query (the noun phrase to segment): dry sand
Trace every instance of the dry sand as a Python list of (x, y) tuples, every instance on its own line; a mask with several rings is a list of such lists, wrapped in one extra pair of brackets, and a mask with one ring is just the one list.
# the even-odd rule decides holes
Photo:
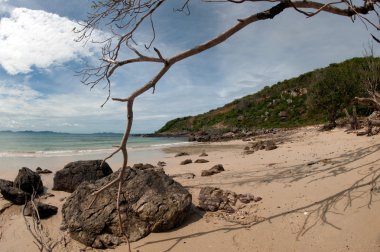
[[(194, 208), (193, 213), (182, 226), (173, 231), (153, 234), (132, 244), (133, 251), (147, 252), (152, 251), (208, 251), (374, 251), (380, 251), (380, 183), (374, 184), (369, 183), (372, 179), (380, 174), (380, 136), (368, 137), (358, 137), (354, 134), (348, 134), (341, 129), (337, 129), (330, 132), (318, 132), (314, 126), (269, 136), (280, 142), (277, 149), (270, 151), (261, 150), (249, 155), (243, 155), (243, 149), (248, 143), (239, 140), (230, 142), (199, 144), (183, 147), (167, 149), (161, 157), (149, 160), (149, 162), (166, 161), (165, 171), (168, 175), (191, 172), (197, 176), (193, 179), (176, 179), (193, 194), (193, 202), (196, 206), (199, 189), (204, 186), (214, 186), (240, 193), (251, 193), (264, 199), (256, 203), (251, 203), (238, 210), (236, 214), (214, 213), (205, 213)], [(18, 206), (11, 206), (0, 215), (0, 251), (38, 251), (31, 236), (28, 232)], [(55, 216), (43, 222), (46, 232), (55, 241), (59, 241), (54, 251), (80, 251), (84, 246), (70, 239), (68, 235), (60, 231), (61, 212)], [(216, 164), (222, 164), (227, 171), (209, 177), (200, 177), (201, 170), (209, 168)], [(55, 195), (42, 201), (61, 207), (63, 203), (62, 199), (70, 194), (48, 190)], [(194, 162), (203, 150), (207, 152), (210, 163), (179, 165), (184, 159), (191, 158)], [(45, 185), (51, 189), (53, 175), (42, 175)], [(178, 151), (187, 151), (192, 155), (183, 157), (173, 157)], [(126, 251), (126, 246), (122, 245), (111, 251)], [(7, 203), (0, 199), (0, 207)]]

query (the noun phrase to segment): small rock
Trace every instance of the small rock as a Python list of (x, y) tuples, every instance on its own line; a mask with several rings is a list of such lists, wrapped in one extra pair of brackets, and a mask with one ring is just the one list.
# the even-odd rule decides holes
[(176, 153), (175, 157), (185, 156), (190, 155), (186, 152), (181, 152), (177, 154)]
[(319, 162), (315, 161), (310, 161), (312, 162), (308, 162), (307, 165), (310, 166), (315, 164)]
[(254, 200), (254, 202), (257, 202), (262, 200), (262, 198), (260, 197), (255, 197)]
[(223, 165), (219, 164), (214, 166), (208, 170), (204, 170), (201, 172), (201, 176), (209, 176), (222, 172), (220, 171), (224, 171), (224, 169)]
[(197, 163), (207, 163), (210, 161), (203, 159), (198, 159), (194, 162)]
[(184, 165), (192, 163), (192, 160), (191, 159), (187, 159), (183, 161), (179, 164), (181, 165)]
[(147, 163), (146, 164), (140, 163), (136, 163), (138, 164), (134, 164), (133, 167), (135, 169), (145, 170), (146, 169), (152, 169), (156, 167), (152, 165)]
[(47, 169), (42, 170), (42, 169), (39, 171), (35, 170), (37, 171), (37, 174), (48, 174), (52, 173), (52, 171)]
[(5, 199), (17, 205), (21, 205), (25, 204), (25, 202), (31, 198), (31, 194), (28, 193), (21, 190), (21, 189), (14, 187), (5, 187), (1, 189), (1, 193)]
[(157, 166), (163, 167), (167, 165), (166, 162), (162, 161), (158, 161)]
[(245, 193), (247, 194), (240, 194), (239, 193), (238, 198), (242, 203), (247, 204), (254, 200), (255, 199), (253, 195), (249, 193)]
[[(54, 206), (38, 202), (36, 202), (35, 205), (37, 209), (39, 216), (42, 219), (46, 219), (52, 216), (53, 215), (57, 214), (58, 210), (58, 208)], [(27, 216), (32, 216), (35, 210), (33, 207), (31, 202), (28, 202), (24, 210), (24, 215)]]

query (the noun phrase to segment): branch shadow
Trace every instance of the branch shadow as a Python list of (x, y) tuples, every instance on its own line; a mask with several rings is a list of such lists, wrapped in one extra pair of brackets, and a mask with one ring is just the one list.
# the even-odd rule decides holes
[[(338, 176), (368, 166), (373, 165), (380, 162), (380, 157), (373, 161), (362, 164), (355, 165), (355, 162), (362, 162), (362, 160), (371, 155), (380, 151), (380, 144), (376, 144), (371, 146), (352, 151), (336, 157), (328, 159), (321, 159), (306, 163), (303, 163), (291, 166), (273, 167), (273, 164), (268, 165), (268, 169), (262, 170), (252, 170), (245, 172), (240, 172), (233, 174), (229, 174), (230, 178), (238, 179), (238, 181), (229, 181), (225, 182), (221, 181), (217, 184), (221, 186), (232, 185), (243, 185), (252, 183), (259, 184), (267, 184), (274, 182), (293, 183), (317, 175), (324, 174), (323, 176), (309, 181), (308, 184), (316, 181)], [(213, 185), (213, 183), (206, 183), (202, 182), (188, 187), (191, 188), (196, 188)]]

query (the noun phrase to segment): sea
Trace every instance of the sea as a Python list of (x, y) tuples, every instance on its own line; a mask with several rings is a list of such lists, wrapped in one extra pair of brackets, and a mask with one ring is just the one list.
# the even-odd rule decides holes
[[(71, 156), (87, 154), (106, 153), (112, 152), (122, 139), (122, 134), (114, 133), (77, 134), (52, 132), (46, 131), (42, 132), (26, 131), (15, 132), (9, 131), (0, 131), (0, 158), (5, 157), (48, 157)], [(169, 137), (155, 137), (133, 136), (129, 137), (127, 146), (129, 151), (145, 151), (180, 145), (184, 145), (188, 143), (185, 138)]]

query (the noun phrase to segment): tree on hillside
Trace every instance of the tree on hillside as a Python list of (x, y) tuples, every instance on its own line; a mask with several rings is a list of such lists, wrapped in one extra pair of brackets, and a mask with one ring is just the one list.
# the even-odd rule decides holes
[(376, 57), (375, 58), (374, 52), (373, 45), (370, 45), (365, 51), (364, 55), (366, 60), (365, 64), (363, 66), (363, 72), (362, 76), (361, 81), (366, 91), (367, 97), (356, 97), (356, 101), (369, 104), (377, 110), (380, 111), (380, 64)]
[[(169, 56), (154, 46), (155, 30), (155, 24), (152, 18), (159, 8), (167, 8), (166, 0), (98, 0), (93, 2), (93, 11), (80, 29), (76, 30), (80, 35), (79, 40), (88, 40), (95, 29), (100, 27), (108, 30), (109, 37), (103, 41), (102, 58), (98, 67), (83, 70), (84, 83), (92, 87), (104, 81), (108, 87), (110, 99), (111, 91), (110, 79), (116, 71), (122, 71), (122, 67), (127, 65), (144, 62), (156, 63), (162, 67), (147, 83), (142, 83), (140, 87), (125, 98), (111, 98), (115, 101), (123, 102), (127, 104), (128, 121), (120, 145), (106, 160), (112, 157), (118, 152), (122, 152), (124, 159), (119, 177), (93, 194), (97, 195), (114, 184), (119, 183), (119, 189), (126, 169), (128, 161), (127, 142), (131, 131), (133, 120), (133, 107), (135, 99), (148, 90), (154, 90), (157, 84), (173, 65), (183, 60), (205, 51), (222, 43), (247, 26), (259, 21), (273, 19), (284, 11), (289, 9), (294, 10), (306, 17), (312, 17), (322, 12), (349, 18), (353, 20), (358, 19), (367, 25), (379, 30), (379, 21), (378, 16), (379, 0), (364, 0), (361, 6), (354, 6), (351, 0), (331, 1), (314, 1), (302, 0), (298, 1), (278, 0), (204, 0), (210, 3), (210, 9), (215, 2), (224, 2), (232, 4), (249, 4), (254, 5), (260, 2), (267, 2), (271, 7), (266, 10), (255, 13), (237, 20), (235, 25), (227, 29), (219, 35), (205, 42), (174, 55)], [(152, 40), (145, 44), (146, 49), (153, 49), (154, 54), (147, 54), (139, 50), (134, 41), (134, 37), (146, 24), (151, 26), (152, 34)], [(189, 0), (175, 2), (180, 5), (176, 10), (190, 15)], [(126, 57), (126, 50), (132, 53), (134, 57)], [(119, 191), (117, 206), (119, 212), (120, 190)], [(123, 231), (122, 222), (119, 228)]]
[(326, 113), (329, 124), (328, 128), (336, 128), (336, 121), (338, 113), (344, 109), (346, 109), (353, 103), (354, 97), (360, 94), (362, 87), (358, 82), (354, 81), (355, 77), (352, 73), (349, 68), (345, 68), (333, 66), (325, 70), (326, 71), (322, 78), (313, 85), (308, 95), (308, 104), (312, 110), (321, 110)]

